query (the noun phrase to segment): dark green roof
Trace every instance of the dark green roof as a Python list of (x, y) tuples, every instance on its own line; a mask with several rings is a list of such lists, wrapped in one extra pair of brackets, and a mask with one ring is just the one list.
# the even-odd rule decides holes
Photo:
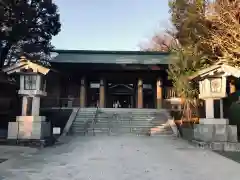
[(170, 55), (169, 53), (155, 52), (133, 51), (109, 51), (89, 50), (54, 50), (53, 53), (57, 53), (58, 55), (50, 61), (53, 61), (51, 62), (66, 63), (92, 63), (111, 64), (168, 64)]

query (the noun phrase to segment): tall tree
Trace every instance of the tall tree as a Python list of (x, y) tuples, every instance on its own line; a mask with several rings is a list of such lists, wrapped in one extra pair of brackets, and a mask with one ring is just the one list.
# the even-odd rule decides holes
[(57, 5), (52, 2), (52, 0), (0, 0), (0, 48), (1, 52), (0, 57), (0, 68), (4, 66), (16, 61), (21, 54), (24, 53), (31, 58), (42, 61), (47, 60), (50, 54), (52, 47), (50, 42), (53, 36), (57, 35), (60, 31), (61, 25)]
[(206, 50), (208, 49), (215, 56), (218, 61), (220, 61), (231, 64), (231, 65), (240, 66), (240, 0), (217, 0), (210, 4), (212, 8), (210, 13), (205, 18), (211, 23), (211, 27), (208, 32), (210, 34), (210, 38), (201, 38), (204, 45)]
[(190, 121), (192, 113), (192, 108), (197, 106), (196, 102), (196, 98), (197, 92), (193, 85), (189, 82), (188, 77), (197, 70), (206, 65), (210, 63), (206, 56), (203, 45), (201, 40), (203, 36), (205, 38), (209, 37), (208, 30), (208, 26), (204, 16), (205, 12), (205, 0), (169, 0), (169, 4), (171, 16), (172, 23), (175, 28), (175, 36), (179, 43), (178, 49), (172, 49), (172, 56), (168, 72), (171, 79), (173, 83), (173, 87), (179, 96), (184, 99), (183, 110), (183, 119)]
[(240, 0), (216, 0), (207, 2), (206, 0), (194, 0), (190, 1), (186, 0), (170, 0), (170, 6), (172, 17), (172, 21), (174, 25), (177, 30), (177, 37), (179, 41), (183, 48), (190, 48), (194, 49), (204, 57), (208, 61), (203, 63), (211, 64), (220, 61), (224, 60), (231, 64), (232, 63), (236, 64), (239, 59), (239, 47), (240, 5)]

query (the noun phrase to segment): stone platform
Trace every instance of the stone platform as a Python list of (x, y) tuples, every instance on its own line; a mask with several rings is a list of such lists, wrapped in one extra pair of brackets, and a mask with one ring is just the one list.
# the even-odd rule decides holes
[(200, 147), (205, 149), (209, 149), (215, 151), (219, 151), (236, 152), (240, 152), (240, 143), (236, 142), (237, 143), (225, 142), (206, 142), (194, 140), (192, 140), (192, 142), (195, 146)]
[(199, 141), (208, 142), (225, 142), (236, 143), (238, 142), (237, 131), (237, 126), (233, 125), (228, 125), (228, 119), (219, 119), (210, 118), (206, 119), (200, 119), (200, 120), (199, 124), (195, 124), (194, 127), (194, 139)]
[(236, 126), (220, 124), (196, 124), (198, 125), (194, 125), (194, 139), (207, 142), (238, 142), (237, 135), (237, 128)]

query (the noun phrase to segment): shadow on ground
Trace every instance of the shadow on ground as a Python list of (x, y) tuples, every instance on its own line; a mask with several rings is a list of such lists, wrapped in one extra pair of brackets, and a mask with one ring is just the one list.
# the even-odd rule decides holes
[(214, 151), (217, 153), (223, 156), (236, 162), (240, 163), (240, 152), (224, 152)]

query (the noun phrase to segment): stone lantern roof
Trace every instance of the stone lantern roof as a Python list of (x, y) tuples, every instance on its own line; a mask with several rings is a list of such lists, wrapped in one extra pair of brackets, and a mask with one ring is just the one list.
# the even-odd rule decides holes
[(50, 69), (41, 65), (40, 65), (36, 63), (34, 63), (27, 59), (23, 56), (21, 58), (20, 56), (20, 61), (14, 64), (9, 66), (2, 69), (2, 71), (8, 74), (18, 73), (29, 71), (35, 73), (39, 73), (45, 75), (50, 71)]
[(215, 76), (219, 75), (224, 76), (232, 76), (238, 78), (240, 77), (240, 68), (231, 66), (226, 64), (216, 64), (204, 69), (197, 72), (193, 75), (189, 77), (189, 80), (198, 80), (203, 79), (208, 76)]

